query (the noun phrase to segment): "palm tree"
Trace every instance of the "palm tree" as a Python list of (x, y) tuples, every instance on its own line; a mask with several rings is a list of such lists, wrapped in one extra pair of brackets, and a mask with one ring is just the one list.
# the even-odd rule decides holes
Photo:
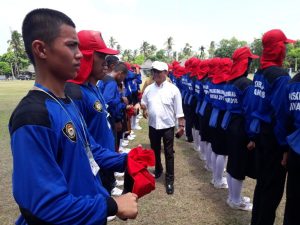
[(117, 49), (121, 54), (122, 50), (120, 43), (119, 45), (118, 43), (116, 47)]
[(200, 48), (199, 47), (200, 53), (200, 58), (203, 59), (204, 59), (205, 53), (204, 52), (205, 48), (202, 44)]
[(114, 48), (115, 46), (118, 42), (111, 36), (109, 40), (109, 46), (110, 48)]
[(173, 38), (171, 37), (169, 37), (166, 42), (165, 45), (166, 45), (167, 55), (169, 59), (172, 51), (172, 46), (174, 45)]
[(27, 58), (25, 51), (24, 45), (22, 40), (22, 36), (19, 32), (15, 30), (16, 31), (11, 31), (11, 40), (8, 41), (9, 46), (8, 48), (8, 52), (12, 52), (13, 56), (12, 64), (11, 65), (13, 72), (13, 76), (18, 76), (20, 73), (20, 68), (23, 60)]
[(192, 54), (192, 46), (188, 43), (186, 43), (184, 49), (183, 47), (183, 52), (182, 50), (183, 55), (187, 58), (191, 56)]
[(144, 55), (145, 57), (145, 59), (148, 55), (149, 50), (150, 46), (150, 45), (147, 41), (143, 41), (141, 46), (140, 49), (140, 53)]

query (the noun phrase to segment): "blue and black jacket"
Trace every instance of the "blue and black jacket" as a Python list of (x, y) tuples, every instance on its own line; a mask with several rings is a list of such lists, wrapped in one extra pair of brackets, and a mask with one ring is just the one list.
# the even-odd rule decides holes
[(196, 111), (194, 111), (198, 114), (204, 97), (203, 83), (202, 80), (200, 80), (196, 79), (195, 82), (195, 89), (194, 96), (197, 102)]
[(186, 104), (188, 105), (192, 105), (192, 103), (196, 100), (195, 97), (195, 85), (196, 77), (194, 76), (195, 77), (188, 76), (188, 80), (186, 81), (188, 81), (187, 86), (188, 87), (187, 91)]
[(189, 87), (188, 89), (189, 77), (188, 79), (189, 75), (188, 74), (184, 74), (181, 78), (181, 95), (182, 93), (183, 104), (187, 104), (187, 100), (189, 96), (188, 97), (188, 93)]
[(121, 95), (119, 91), (117, 83), (114, 78), (108, 75), (107, 74), (101, 82), (102, 83), (101, 87), (101, 91), (108, 107), (108, 111), (112, 117), (115, 122), (118, 122), (122, 120), (123, 116), (123, 112), (126, 107), (126, 104), (121, 101), (122, 96)]
[(85, 83), (81, 85), (76, 84), (67, 82), (65, 86), (65, 92), (67, 96), (71, 97), (79, 109), (85, 120), (90, 133), (93, 137), (95, 141), (103, 147), (108, 149), (115, 152), (115, 142), (111, 125), (110, 121), (110, 116), (107, 110), (106, 103), (100, 91), (99, 87), (93, 85), (89, 83)]
[(225, 86), (225, 96), (224, 96), (226, 104), (226, 112), (224, 115), (221, 125), (223, 129), (227, 129), (233, 116), (239, 116), (245, 119), (245, 131), (250, 138), (252, 136), (250, 131), (251, 113), (252, 113), (254, 104), (251, 100), (253, 96), (253, 90), (254, 88), (251, 80), (244, 76), (242, 76), (228, 82)]
[(94, 159), (101, 168), (117, 171), (124, 171), (126, 164), (126, 154), (116, 154), (96, 143), (85, 126), (81, 125), (82, 121), (77, 106), (68, 98), (55, 100), (43, 91), (32, 90), (23, 98), (14, 111), (9, 122), (9, 130), (11, 137), (11, 146), (13, 158), (13, 194), (22, 214), (15, 224), (105, 224), (108, 215), (115, 215), (117, 208), (116, 204), (102, 185), (99, 176), (93, 174), (86, 151), (84, 137), (87, 137)]
[(206, 109), (207, 105), (208, 104), (212, 105), (212, 99), (210, 97), (210, 88), (211, 90), (213, 83), (212, 85), (211, 78), (207, 77), (201, 80), (202, 82), (203, 92), (204, 94), (203, 101), (199, 110), (199, 114), (202, 116), (204, 116), (204, 113)]
[(287, 109), (288, 100), (286, 94), (287, 89), (287, 85), (290, 79), (289, 75), (286, 71), (279, 67), (275, 66), (272, 66), (262, 70), (258, 70), (255, 74), (253, 84), (254, 82), (254, 94), (252, 98), (252, 102), (254, 100), (255, 108), (251, 115), (252, 119), (250, 126), (250, 131), (255, 134), (259, 134), (260, 132), (261, 123), (265, 123), (270, 125), (273, 127), (273, 131), (279, 144), (284, 147), (287, 147), (286, 137)]
[(209, 124), (209, 126), (213, 127), (217, 127), (217, 121), (221, 118), (219, 118), (221, 110), (223, 113), (226, 109), (226, 103), (224, 97), (224, 93), (225, 83), (215, 84), (211, 83), (209, 91), (211, 102), (213, 108), (211, 114)]
[(177, 79), (174, 75), (173, 72), (169, 72), (169, 77), (172, 83), (176, 86), (177, 86)]
[(292, 150), (298, 154), (300, 154), (300, 73), (297, 73), (289, 83), (288, 86), (288, 97), (289, 101), (288, 104), (289, 118), (287, 126), (288, 131), (289, 135), (287, 137), (287, 141)]

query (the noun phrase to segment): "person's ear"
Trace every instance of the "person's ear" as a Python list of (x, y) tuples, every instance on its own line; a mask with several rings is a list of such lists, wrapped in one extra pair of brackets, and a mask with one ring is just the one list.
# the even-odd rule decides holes
[(32, 43), (32, 51), (34, 56), (41, 59), (45, 59), (47, 58), (46, 51), (46, 46), (44, 42), (40, 40), (34, 40)]

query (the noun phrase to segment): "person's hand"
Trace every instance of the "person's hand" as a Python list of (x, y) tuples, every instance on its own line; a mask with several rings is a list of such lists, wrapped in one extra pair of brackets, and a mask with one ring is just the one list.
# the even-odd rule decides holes
[(127, 104), (126, 109), (130, 109), (134, 106), (131, 104), (129, 105), (128, 106)]
[(283, 155), (283, 157), (281, 161), (281, 165), (284, 167), (286, 167), (287, 163), (288, 156), (288, 152), (284, 152)]
[(247, 144), (247, 149), (249, 150), (253, 150), (255, 147), (255, 142), (251, 141)]
[(184, 128), (185, 127), (179, 126), (176, 132), (176, 137), (179, 138), (184, 134)]
[(127, 105), (129, 104), (128, 98), (126, 97), (122, 97), (123, 102)]
[(138, 67), (136, 67), (136, 74), (140, 74), (140, 68)]
[(122, 195), (118, 197), (114, 197), (114, 199), (116, 202), (118, 207), (118, 211), (116, 215), (118, 217), (121, 219), (134, 219), (137, 217), (138, 211), (138, 205), (137, 203), (138, 197), (136, 194), (132, 193), (129, 192), (129, 193)]
[(143, 110), (143, 116), (146, 120), (148, 118), (148, 114), (147, 110)]
[(121, 122), (116, 122), (115, 125), (115, 129), (118, 133), (119, 132), (122, 130), (122, 122), (120, 121)]

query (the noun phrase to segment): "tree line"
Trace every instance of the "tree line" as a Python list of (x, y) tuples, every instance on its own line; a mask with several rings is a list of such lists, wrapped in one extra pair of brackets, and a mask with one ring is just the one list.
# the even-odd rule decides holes
[[(262, 51), (262, 47), (261, 38), (256, 38), (250, 43), (233, 37), (230, 39), (223, 39), (219, 42), (211, 41), (209, 46), (207, 48), (201, 45), (195, 48), (188, 43), (186, 43), (180, 51), (176, 51), (173, 47), (175, 43), (173, 37), (168, 37), (164, 43), (164, 47), (160, 49), (146, 41), (142, 42), (139, 48), (133, 49), (123, 49), (116, 39), (114, 37), (110, 37), (108, 43), (109, 47), (119, 50), (122, 60), (141, 65), (144, 61), (149, 59), (153, 61), (156, 60), (170, 63), (174, 60), (182, 61), (191, 57), (196, 57), (202, 59), (217, 57), (231, 57), (235, 49), (247, 45), (249, 46), (254, 54), (261, 55)], [(11, 38), (8, 42), (8, 48), (6, 53), (0, 55), (0, 75), (18, 77), (22, 72), (26, 71), (30, 63), (25, 51), (22, 36), (18, 31), (11, 31)], [(293, 45), (287, 45), (287, 51), (286, 58), (284, 62), (284, 68), (292, 68), (293, 71), (298, 71), (298, 65), (300, 61), (300, 41), (298, 41)], [(259, 67), (259, 58), (252, 63), (252, 72)]]

